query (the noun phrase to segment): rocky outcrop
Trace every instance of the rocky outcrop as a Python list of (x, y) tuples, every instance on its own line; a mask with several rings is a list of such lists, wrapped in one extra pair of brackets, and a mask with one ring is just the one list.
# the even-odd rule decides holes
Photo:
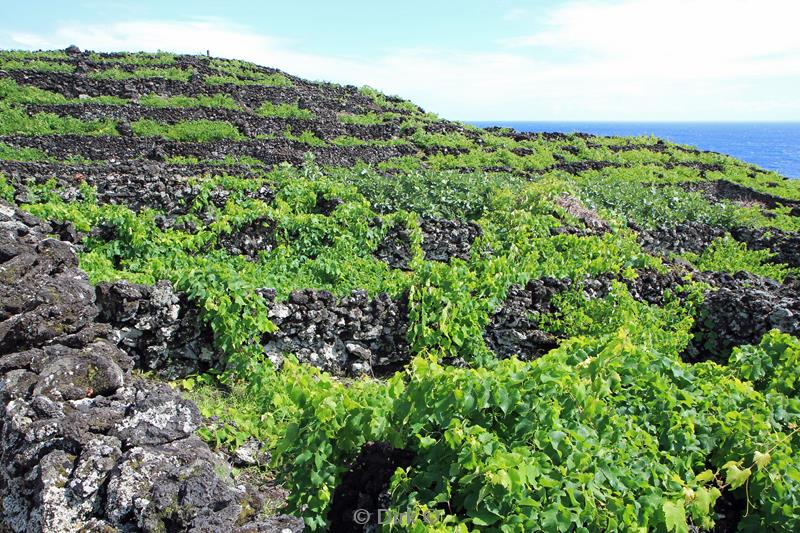
[(369, 298), (367, 292), (358, 290), (339, 300), (328, 291), (306, 289), (292, 292), (286, 302), (275, 302), (275, 291), (266, 289), (261, 293), (270, 304), (269, 318), (278, 327), (278, 331), (263, 337), (264, 351), (273, 361), (279, 364), (285, 353), (292, 353), (301, 361), (337, 375), (381, 374), (398, 368), (410, 359), (406, 336), (408, 325), (406, 296), (393, 301), (387, 294), (380, 294), (373, 299)]
[[(261, 498), (255, 490), (237, 483), (226, 473), (226, 466), (194, 433), (201, 421), (198, 409), (167, 386), (131, 377), (135, 360), (115, 345), (114, 325), (96, 322), (97, 316), (134, 317), (155, 316), (175, 303), (169, 297), (162, 301), (153, 293), (169, 294), (163, 285), (120, 304), (120, 310), (111, 310), (107, 301), (98, 312), (94, 289), (79, 267), (71, 244), (48, 237), (52, 227), (0, 201), (0, 435), (0, 522), (6, 530), (18, 533), (97, 531), (141, 532), (302, 531), (302, 521), (290, 517), (260, 518)], [(136, 301), (135, 310), (125, 305)]]
[(96, 288), (96, 301), (99, 312), (98, 320), (112, 325), (112, 340), (132, 358), (136, 367), (148, 371), (153, 371), (168, 379), (172, 379), (207, 370), (221, 364), (221, 357), (213, 350), (213, 336), (208, 326), (202, 323), (198, 309), (182, 295), (175, 292), (169, 281), (160, 281), (154, 286), (133, 284), (123, 280), (111, 283), (100, 283)]

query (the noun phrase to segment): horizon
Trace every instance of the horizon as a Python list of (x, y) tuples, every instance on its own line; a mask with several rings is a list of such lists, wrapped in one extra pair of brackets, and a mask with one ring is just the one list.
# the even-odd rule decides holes
[(361, 0), (335, 5), (316, 1), (297, 6), (272, 1), (253, 6), (241, 1), (228, 2), (223, 10), (212, 1), (158, 3), (148, 0), (132, 5), (117, 1), (79, 0), (68, 5), (47, 0), (38, 10), (8, 9), (0, 28), (0, 49), (62, 49), (71, 44), (97, 51), (158, 51), (204, 54), (208, 50), (216, 57), (248, 60), (306, 78), (372, 87), (408, 99), (445, 118), (466, 121), (616, 122), (800, 122), (800, 103), (795, 94), (800, 82), (800, 35), (792, 26), (800, 16), (800, 5), (789, 0), (666, 2), (654, 0), (465, 1), (454, 14), (451, 7), (411, 0), (401, 7), (377, 5)]

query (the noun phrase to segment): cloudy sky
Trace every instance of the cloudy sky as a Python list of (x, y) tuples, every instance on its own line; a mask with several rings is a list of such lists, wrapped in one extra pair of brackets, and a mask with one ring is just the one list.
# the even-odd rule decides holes
[(380, 2), (375, 0), (259, 1), (151, 1), (86, 0), (25, 2), (0, 0), (0, 48), (53, 49), (73, 44), (98, 51), (176, 51), (245, 59), (313, 79), (370, 86), (408, 98), (447, 118), (465, 120), (796, 121), (800, 119), (800, 0), (485, 0)]

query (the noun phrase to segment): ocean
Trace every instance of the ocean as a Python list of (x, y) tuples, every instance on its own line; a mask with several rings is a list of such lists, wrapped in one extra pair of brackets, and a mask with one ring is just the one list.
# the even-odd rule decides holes
[(503, 122), (480, 121), (469, 123), (481, 127), (495, 126), (510, 127), (524, 132), (533, 131), (560, 132), (581, 132), (609, 136), (629, 136), (652, 135), (672, 142), (694, 146), (700, 149), (723, 153), (776, 172), (790, 178), (800, 178), (800, 123), (647, 123), (625, 122), (533, 122), (525, 121)]

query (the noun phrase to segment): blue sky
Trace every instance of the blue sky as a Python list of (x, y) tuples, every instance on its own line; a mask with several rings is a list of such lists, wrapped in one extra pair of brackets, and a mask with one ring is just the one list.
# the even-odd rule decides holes
[(62, 48), (73, 43), (92, 50), (159, 50), (200, 53), (247, 59), (309, 78), (371, 86), (408, 98), (447, 118), (469, 120), (800, 120), (800, 30), (800, 2), (789, 0), (585, 0), (554, 1), (488, 0), (380, 2), (376, 1), (182, 2), (73, 0), (69, 2), (44, 1), (34, 4), (0, 0), (0, 48)]

